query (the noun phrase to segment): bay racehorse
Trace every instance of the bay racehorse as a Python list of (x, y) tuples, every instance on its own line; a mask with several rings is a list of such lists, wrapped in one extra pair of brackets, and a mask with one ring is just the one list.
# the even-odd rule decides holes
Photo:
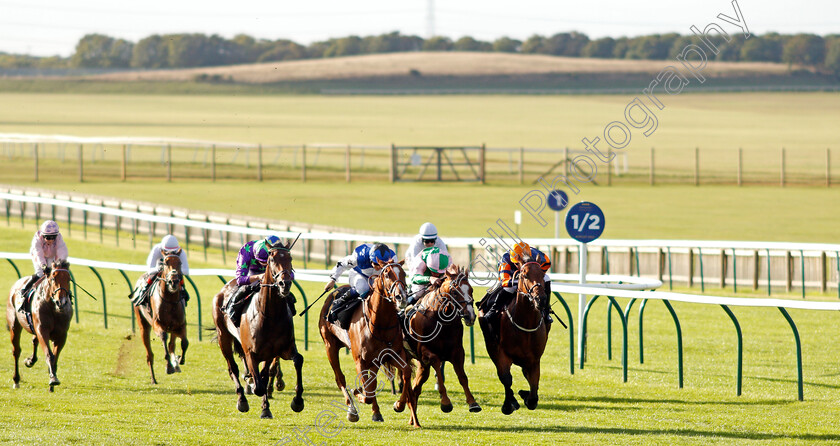
[(500, 313), (499, 334), (489, 333), (486, 321), (481, 316), (479, 320), (482, 329), (488, 354), (496, 366), (498, 376), (505, 389), (505, 398), (501, 411), (507, 415), (518, 409), (519, 405), (512, 391), (512, 377), (510, 371), (511, 365), (520, 366), (530, 386), (528, 391), (520, 390), (519, 394), (528, 409), (534, 410), (537, 406), (540, 371), (540, 360), (546, 346), (550, 325), (545, 323), (541, 313), (540, 302), (544, 302), (545, 289), (544, 278), (545, 274), (537, 262), (525, 262), (518, 271), (519, 279), (515, 297)]
[(468, 281), (468, 272), (451, 264), (446, 270), (440, 285), (428, 291), (409, 312), (403, 322), (405, 341), (409, 352), (419, 363), (418, 373), (413, 383), (414, 396), (419, 398), (423, 383), (429, 378), (430, 367), (435, 369), (441, 401), (440, 403), (442, 412), (450, 412), (453, 407), (444, 385), (443, 365), (447, 361), (452, 364), (460, 383), (464, 390), (470, 412), (480, 412), (481, 408), (474, 398), (468, 386), (468, 379), (464, 371), (465, 352), (463, 346), (463, 328), (461, 318), (467, 326), (473, 326), (476, 316), (473, 304), (473, 290)]
[(290, 408), (297, 413), (304, 409), (302, 377), (303, 356), (298, 352), (295, 341), (292, 315), (286, 300), (289, 295), (293, 279), (292, 257), (290, 252), (291, 244), (269, 248), (268, 261), (260, 282), (260, 290), (251, 300), (242, 315), (238, 329), (223, 310), (225, 302), (236, 290), (235, 279), (227, 283), (213, 300), (212, 311), (220, 348), (227, 363), (229, 375), (234, 382), (237, 396), (237, 410), (247, 412), (249, 408), (244, 389), (239, 380), (239, 369), (233, 355), (234, 351), (244, 358), (247, 374), (254, 379), (254, 394), (262, 398), (261, 418), (273, 418), (268, 400), (269, 370), (277, 357), (287, 360), (292, 360), (296, 369), (297, 378), (294, 396)]
[[(406, 300), (406, 282), (402, 262), (384, 264), (380, 274), (374, 277), (370, 293), (354, 311), (348, 330), (344, 330), (337, 325), (327, 322), (326, 316), (337, 293), (347, 291), (348, 285), (338, 288), (328, 295), (320, 314), (319, 329), (325, 344), (327, 356), (334, 373), (336, 383), (344, 397), (348, 412), (347, 419), (352, 422), (359, 421), (358, 411), (351, 393), (355, 393), (360, 403), (372, 404), (372, 421), (384, 421), (377, 400), (377, 376), (379, 369), (384, 367), (387, 375), (391, 366), (400, 371), (403, 382), (411, 382), (411, 368), (408, 356), (403, 347), (403, 336), (397, 312), (398, 305)], [(347, 387), (346, 380), (339, 363), (339, 350), (343, 347), (350, 348), (356, 367), (356, 383), (360, 385), (351, 391)], [(394, 410), (401, 413), (407, 403), (410, 413), (410, 426), (420, 427), (416, 411), (416, 397), (410, 385), (404, 385), (400, 400), (394, 404)]]
[(20, 342), (22, 329), (32, 334), (33, 354), (23, 362), (28, 367), (32, 367), (37, 362), (37, 350), (40, 345), (47, 359), (47, 366), (49, 374), (49, 391), (53, 392), (53, 387), (60, 384), (57, 375), (57, 364), (59, 356), (65, 344), (73, 312), (70, 288), (71, 277), (67, 260), (55, 262), (44, 270), (44, 277), (35, 286), (30, 305), (32, 325), (30, 325), (24, 312), (17, 310), (23, 300), (19, 293), (30, 276), (23, 278), (14, 283), (11, 289), (7, 303), (7, 326), (10, 331), (15, 367), (13, 378), (13, 388), (19, 388), (20, 377), (18, 364), (21, 351)]
[[(187, 337), (187, 326), (185, 310), (185, 305), (181, 298), (181, 289), (184, 285), (181, 270), (181, 260), (178, 254), (166, 254), (163, 259), (163, 268), (160, 279), (156, 279), (149, 294), (149, 305), (134, 305), (135, 318), (139, 321), (141, 335), (146, 351), (146, 358), (150, 372), (152, 384), (157, 384), (153, 367), (154, 357), (151, 345), (150, 335), (152, 330), (162, 341), (164, 348), (166, 367), (166, 373), (171, 374), (181, 371), (179, 364), (185, 364), (185, 353), (189, 345)], [(175, 354), (175, 338), (181, 338), (181, 356)], [(141, 278), (138, 282), (135, 292), (139, 292)]]

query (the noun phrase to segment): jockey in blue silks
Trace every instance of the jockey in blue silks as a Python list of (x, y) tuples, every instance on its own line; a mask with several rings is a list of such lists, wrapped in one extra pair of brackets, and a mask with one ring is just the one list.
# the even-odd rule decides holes
[[(369, 278), (378, 276), (385, 265), (396, 261), (396, 253), (384, 244), (374, 244), (368, 243), (356, 247), (352, 253), (338, 261), (330, 276), (330, 280), (325, 287), (325, 291), (332, 289), (343, 272), (350, 268), (349, 277), (350, 290), (342, 295), (336, 297), (332, 309), (340, 309), (345, 301), (352, 299), (365, 299), (371, 291)], [(327, 319), (331, 322), (335, 321), (336, 312), (331, 311)]]

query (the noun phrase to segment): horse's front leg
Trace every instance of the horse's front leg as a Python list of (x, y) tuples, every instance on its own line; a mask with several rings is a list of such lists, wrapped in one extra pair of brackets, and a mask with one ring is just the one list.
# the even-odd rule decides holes
[[(430, 365), (435, 369), (436, 373), (437, 385), (440, 397), (440, 408), (444, 413), (448, 413), (452, 411), (453, 407), (444, 384), (443, 363), (436, 355), (431, 355), (430, 360)], [(416, 397), (419, 397), (419, 393), (415, 391)]]
[(32, 339), (33, 351), (31, 356), (25, 359), (24, 364), (27, 368), (31, 368), (37, 361), (37, 354), (39, 343), (37, 335), (33, 335)]
[(269, 381), (269, 373), (273, 360), (269, 360), (264, 363), (263, 369), (258, 372), (257, 388), (255, 392), (258, 396), (262, 391), (262, 411), (260, 417), (262, 419), (269, 419), (274, 418), (270, 410), (269, 394), (266, 390), (266, 385)]
[[(160, 338), (162, 342), (165, 354), (164, 358), (166, 363), (166, 373), (171, 374), (176, 373), (176, 370), (172, 363), (172, 356), (170, 352), (169, 334), (164, 330), (162, 330), (157, 333)], [(172, 346), (174, 350), (174, 343), (171, 343)]]
[(176, 349), (176, 339), (180, 336), (176, 333), (171, 333), (167, 347), (167, 351), (170, 356), (170, 362), (175, 373), (180, 373), (181, 371), (179, 364), (180, 357), (175, 353)]
[(509, 357), (500, 351), (497, 358), (496, 369), (497, 367), (497, 374), (505, 389), (505, 399), (501, 409), (504, 415), (508, 415), (519, 408), (519, 405), (514, 396), (512, 389), (512, 377), (510, 371), (512, 363)]
[(39, 342), (43, 350), (44, 356), (46, 357), (48, 370), (50, 378), (49, 381), (49, 389), (51, 393), (54, 386), (61, 385), (56, 375), (55, 364), (55, 357), (49, 345), (49, 333), (42, 327), (38, 327), (37, 334)]
[[(395, 404), (393, 409), (397, 412), (403, 412), (408, 398), (408, 394), (405, 390), (405, 386), (411, 385), (412, 386), (415, 398), (419, 399), (419, 396), (422, 391), (422, 387), (429, 377), (430, 369), (428, 366), (421, 361), (418, 361), (417, 375), (414, 379), (414, 383), (404, 383), (399, 399)], [(402, 373), (399, 378), (402, 382)]]
[[(302, 370), (304, 359), (302, 355), (298, 353), (296, 350), (292, 359), (296, 370), (296, 379), (295, 396), (291, 403), (291, 409), (295, 412), (301, 412), (304, 407), (304, 402), (302, 396), (303, 392), (302, 375)], [(279, 377), (282, 381), (282, 372)]]
[(417, 414), (417, 403), (418, 399), (412, 387), (407, 384), (411, 382), (411, 376), (412, 370), (406, 354), (403, 351), (400, 357), (401, 361), (397, 366), (400, 370), (402, 375), (402, 380), (406, 383), (403, 387), (403, 394), (406, 399), (410, 413), (410, 425), (414, 427), (421, 427)]
[(10, 333), (13, 350), (12, 351), (15, 365), (13, 379), (13, 388), (17, 389), (20, 387), (19, 383), (20, 379), (19, 368), (19, 359), (21, 352), (20, 341), (22, 328), (19, 323), (15, 320), (14, 324), (11, 328)]
[(479, 412), (482, 410), (480, 405), (476, 401), (469, 388), (468, 378), (465, 373), (464, 367), (465, 355), (462, 348), (461, 351), (455, 353), (452, 357), (453, 368), (464, 391), (469, 409), (470, 412)]
[(528, 367), (523, 369), (523, 374), (529, 383), (530, 391), (520, 390), (519, 394), (528, 409), (533, 410), (537, 407), (538, 401), (538, 393), (540, 374), (540, 365), (538, 361), (536, 364), (532, 364)]

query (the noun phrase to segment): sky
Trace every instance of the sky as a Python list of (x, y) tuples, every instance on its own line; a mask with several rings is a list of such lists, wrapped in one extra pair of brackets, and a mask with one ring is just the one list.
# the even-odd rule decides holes
[[(210, 0), (149, 0), (130, 2), (107, 0), (0, 0), (0, 52), (46, 56), (71, 56), (80, 37), (90, 33), (98, 33), (135, 42), (152, 34), (189, 33), (217, 34), (229, 38), (242, 33), (269, 40), (290, 39), (303, 44), (334, 37), (375, 35), (394, 31), (426, 37), (435, 34), (456, 39), (466, 35), (489, 41), (505, 36), (524, 40), (532, 34), (550, 35), (559, 32), (579, 30), (592, 38), (630, 36), (672, 32), (689, 35), (692, 24), (703, 28), (721, 13), (736, 17), (731, 0), (637, 0), (591, 0), (587, 1), (545, 0), (492, 1), (484, 0), (314, 0), (290, 2), (279, 0), (239, 0), (233, 3)], [(796, 2), (777, 0), (738, 0), (739, 5), (750, 32), (760, 34), (771, 31), (786, 33), (808, 32), (822, 35), (840, 33), (840, 0), (803, 0)], [(429, 20), (429, 10), (433, 11), (434, 21)]]

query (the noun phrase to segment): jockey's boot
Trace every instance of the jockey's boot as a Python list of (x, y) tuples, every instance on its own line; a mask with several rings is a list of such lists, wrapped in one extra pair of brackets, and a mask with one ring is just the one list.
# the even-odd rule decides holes
[(553, 320), (550, 314), (551, 306), (551, 281), (545, 283), (545, 296), (544, 300), (541, 304), (542, 313), (546, 323), (549, 324), (553, 323)]
[(180, 292), (180, 296), (181, 298), (184, 302), (184, 306), (186, 307), (190, 297), (189, 294), (183, 284), (182, 285)]
[(16, 310), (21, 311), (29, 311), (29, 304), (31, 299), (31, 295), (34, 290), (34, 286), (38, 280), (39, 275), (35, 274), (30, 276), (27, 282), (21, 290), (20, 295), (24, 298), (22, 298), (20, 307)]
[(291, 316), (296, 316), (297, 312), (295, 307), (296, 299), (293, 293), (288, 293), (290, 294), (286, 297), (286, 301), (290, 311)]
[(345, 306), (345, 302), (352, 298), (358, 297), (358, 293), (351, 288), (351, 289), (343, 291), (340, 295), (336, 296), (327, 315), (327, 321), (334, 324), (337, 320), (338, 314), (343, 310)]
[(249, 284), (241, 286), (231, 298), (228, 303), (226, 310), (226, 312), (235, 326), (239, 327), (242, 312), (251, 294), (258, 290), (260, 286), (260, 282), (254, 282)]

